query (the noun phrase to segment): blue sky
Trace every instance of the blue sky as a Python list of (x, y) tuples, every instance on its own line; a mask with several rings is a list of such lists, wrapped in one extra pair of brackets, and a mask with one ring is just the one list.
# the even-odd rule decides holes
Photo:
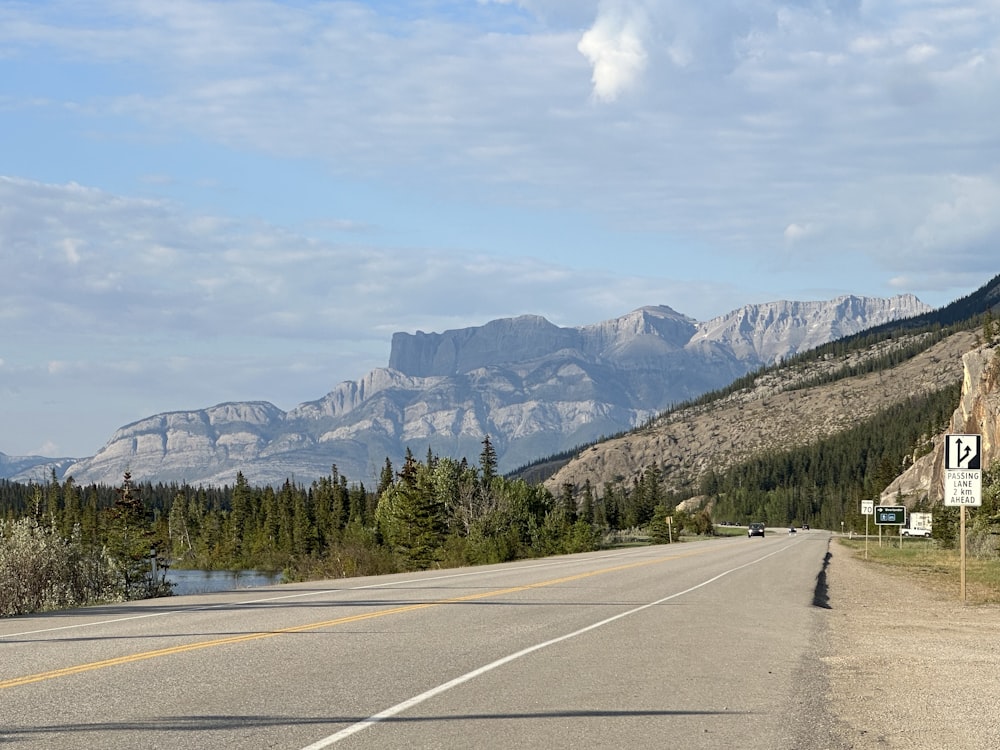
[(663, 304), (703, 321), (748, 303), (910, 293), (937, 307), (975, 290), (996, 274), (1000, 210), (1000, 10), (994, 0), (715, 0), (502, 0), (368, 2), (136, 0), (0, 1), (0, 451), (11, 455), (91, 456), (124, 424), (163, 411), (196, 409), (231, 400), (267, 400), (286, 410), (387, 363), (392, 332), (441, 331), (531, 312), (568, 327), (598, 322), (649, 304)]

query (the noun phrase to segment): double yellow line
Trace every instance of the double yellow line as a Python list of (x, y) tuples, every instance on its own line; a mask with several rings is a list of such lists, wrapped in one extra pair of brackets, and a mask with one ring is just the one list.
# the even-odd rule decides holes
[(203, 649), (316, 630), (434, 607), (489, 598), (566, 583), (608, 573), (642, 567), (684, 557), (701, 554), (702, 550), (684, 554), (671, 555), (563, 577), (542, 582), (434, 601), (397, 607), (270, 631), (249, 633), (137, 653), (0, 681), (0, 690), (70, 676), (95, 670)]

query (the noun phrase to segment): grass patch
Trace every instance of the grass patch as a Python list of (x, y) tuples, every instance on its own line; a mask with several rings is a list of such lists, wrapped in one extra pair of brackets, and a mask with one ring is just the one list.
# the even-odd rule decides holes
[[(901, 549), (894, 540), (894, 547), (884, 544), (880, 547), (870, 540), (868, 546), (868, 562), (883, 566), (890, 571), (916, 581), (921, 586), (950, 598), (960, 598), (960, 551), (940, 549), (934, 540), (907, 540)], [(1000, 603), (1000, 561), (966, 557), (966, 597), (968, 602), (973, 604)], [(851, 540), (840, 538), (838, 543), (851, 550), (856, 557), (863, 560), (865, 553), (865, 544), (863, 540)]]
[(747, 527), (715, 525), (714, 535), (723, 537), (738, 536), (747, 536)]

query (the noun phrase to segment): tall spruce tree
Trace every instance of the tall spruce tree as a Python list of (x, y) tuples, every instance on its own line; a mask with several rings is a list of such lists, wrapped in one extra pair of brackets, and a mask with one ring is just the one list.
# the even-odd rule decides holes
[(118, 572), (120, 591), (126, 600), (147, 598), (156, 590), (151, 575), (151, 558), (158, 554), (151, 548), (152, 530), (147, 520), (145, 508), (133, 484), (130, 472), (126, 470), (114, 504), (109, 510), (110, 519), (107, 544), (109, 553)]
[(408, 450), (405, 461), (398, 479), (380, 497), (376, 512), (376, 518), (381, 536), (402, 569), (427, 569), (437, 561), (444, 538), (445, 529), (443, 507), (435, 493), (432, 473), (416, 461)]

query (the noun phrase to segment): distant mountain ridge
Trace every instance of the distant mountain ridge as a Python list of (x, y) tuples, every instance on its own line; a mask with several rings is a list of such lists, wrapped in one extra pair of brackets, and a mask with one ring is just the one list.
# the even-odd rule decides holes
[(54, 469), (58, 478), (64, 474), (65, 469), (78, 460), (74, 458), (54, 458), (35, 455), (29, 456), (8, 456), (0, 451), (0, 478), (16, 477), (21, 481), (44, 482), (50, 478)]
[(435, 333), (394, 333), (388, 367), (373, 370), (357, 381), (344, 381), (323, 397), (285, 412), (267, 402), (226, 403), (200, 410), (158, 414), (120, 428), (97, 454), (64, 468), (79, 483), (117, 484), (127, 468), (135, 480), (217, 485), (232, 484), (238, 470), (253, 484), (279, 484), (288, 479), (307, 482), (330, 473), (332, 465), (351, 481), (373, 482), (387, 457), (398, 467), (407, 448), (418, 456), (432, 449), (437, 455), (477, 458), (485, 435), (492, 437), (501, 472), (636, 426), (671, 406), (723, 387), (747, 373), (822, 344), (885, 323), (931, 311), (912, 294), (888, 299), (846, 296), (823, 302), (775, 302), (743, 307), (702, 324), (663, 305), (641, 307), (621, 317), (582, 327), (561, 327), (532, 314), (493, 321), (480, 326)]

